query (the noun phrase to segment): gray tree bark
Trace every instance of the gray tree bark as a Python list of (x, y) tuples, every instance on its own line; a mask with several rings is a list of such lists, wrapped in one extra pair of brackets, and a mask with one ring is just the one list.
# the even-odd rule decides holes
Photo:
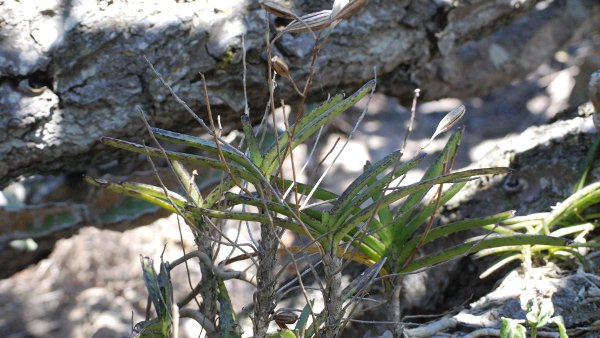
[[(103, 151), (97, 140), (104, 136), (142, 139), (146, 134), (135, 106), (142, 106), (151, 118), (151, 124), (164, 128), (184, 130), (193, 124), (190, 117), (153, 75), (142, 56), (147, 58), (196, 112), (204, 116), (205, 108), (199, 72), (206, 74), (210, 100), (215, 112), (220, 114), (226, 127), (234, 128), (244, 104), (242, 78), (242, 53), (241, 38), (244, 33), (247, 52), (247, 75), (248, 99), (254, 115), (260, 115), (266, 102), (265, 24), (264, 13), (255, 1), (224, 2), (202, 1), (171, 3), (163, 1), (134, 1), (58, 0), (27, 4), (9, 0), (0, 6), (0, 112), (0, 188), (20, 176), (57, 172), (66, 173), (85, 171), (115, 158), (115, 151)], [(567, 43), (595, 29), (600, 21), (600, 3), (590, 0), (454, 1), (454, 8), (445, 1), (372, 0), (361, 13), (337, 25), (317, 61), (313, 101), (330, 93), (355, 89), (373, 76), (373, 67), (377, 68), (380, 91), (403, 99), (410, 98), (414, 88), (421, 87), (425, 100), (451, 96), (463, 97), (485, 93), (495, 87), (523, 78)], [(284, 35), (275, 46), (278, 53), (285, 57), (297, 82), (303, 84), (309, 70), (310, 53), (315, 42), (311, 34)], [(332, 4), (319, 1), (298, 1), (296, 8), (302, 14), (325, 8)], [(288, 83), (280, 81), (281, 98), (294, 95)], [(270, 19), (270, 30), (280, 21)]]

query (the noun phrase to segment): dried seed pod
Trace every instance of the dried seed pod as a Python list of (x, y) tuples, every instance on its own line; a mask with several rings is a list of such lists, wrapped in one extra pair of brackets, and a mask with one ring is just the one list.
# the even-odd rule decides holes
[(283, 59), (276, 55), (271, 58), (271, 64), (274, 70), (281, 76), (286, 78), (291, 79), (291, 74), (287, 65), (283, 60)]
[(331, 16), (332, 10), (322, 10), (322, 11), (311, 13), (300, 17), (301, 20), (294, 20), (283, 29), (282, 33), (298, 33), (314, 31), (320, 30), (328, 27), (332, 24)]
[(429, 145), (433, 140), (436, 136), (448, 130), (458, 122), (462, 117), (465, 113), (466, 109), (464, 105), (460, 105), (451, 111), (441, 120), (432, 136), (425, 146), (420, 149), (423, 149)]
[(357, 13), (364, 7), (365, 7), (369, 0), (335, 0), (332, 10), (332, 18), (335, 20), (341, 20), (346, 19), (351, 16)]
[(259, 3), (267, 12), (275, 16), (288, 19), (298, 19), (298, 16), (289, 9), (285, 7), (279, 3), (275, 1), (267, 0), (261, 0)]
[(287, 328), (287, 324), (294, 324), (298, 319), (298, 315), (290, 311), (285, 311), (285, 310), (275, 314), (273, 318), (277, 325), (281, 328)]
[(292, 77), (289, 68), (285, 62), (284, 63), (283, 59), (276, 55), (271, 58), (271, 65), (274, 70), (281, 76), (286, 78), (289, 79), (295, 90), (300, 96), (304, 96), (303, 92), (300, 91)]

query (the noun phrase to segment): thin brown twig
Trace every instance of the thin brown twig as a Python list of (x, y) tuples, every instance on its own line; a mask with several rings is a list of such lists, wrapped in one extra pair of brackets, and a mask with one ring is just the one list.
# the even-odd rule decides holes
[[(274, 92), (273, 79), (271, 75), (273, 72), (271, 63), (268, 61), (268, 75), (269, 97), (271, 112), (274, 116), (275, 111), (274, 102)], [(314, 316), (314, 310), (310, 301), (301, 277), (297, 264), (294, 259), (295, 270), (299, 277), (299, 283), (302, 290), (302, 293), (307, 303), (311, 310), (311, 314), (313, 317), (313, 321), (317, 319)], [(296, 219), (298, 219), (301, 226), (306, 235), (314, 241), (322, 254), (324, 254), (323, 247), (316, 241), (314, 239), (304, 224), (293, 210), (292, 213)], [(269, 41), (268, 18), (268, 13), (266, 16), (267, 25), (266, 34), (266, 42), (268, 55), (268, 59), (271, 60), (272, 56), (272, 45)], [(303, 108), (308, 92), (305, 86), (305, 90), (301, 96), (301, 104), (299, 105), (301, 112), (303, 112)], [(294, 127), (290, 133), (288, 145), (291, 148), (295, 131), (297, 124), (294, 124)], [(281, 166), (282, 162), (279, 156), (282, 153), (277, 142), (277, 153), (280, 166)], [(282, 244), (282, 246), (292, 258), (294, 256), (288, 250), (286, 246)], [(312, 66), (309, 72), (309, 80), (312, 76), (314, 68)], [(313, 53), (313, 65), (316, 57)], [(299, 118), (303, 113), (298, 113)], [(285, 128), (289, 131), (289, 126)], [(287, 205), (284, 200), (283, 203)]]
[[(443, 183), (438, 185), (439, 186), (435, 195), (435, 204), (434, 209), (424, 230), (418, 243), (410, 254), (408, 259), (403, 263), (403, 267), (407, 266), (415, 258), (416, 254), (421, 247), (425, 242), (433, 225), (433, 223), (436, 217), (437, 211), (439, 209), (441, 201), (443, 187)], [(442, 174), (445, 174), (449, 172), (453, 166), (456, 158), (456, 153), (449, 159), (450, 153), (448, 153), (443, 163)]]
[[(291, 140), (293, 136), (290, 130), (285, 110), (285, 105), (283, 99), (281, 103), (284, 125), (285, 125), (285, 129), (288, 133), (288, 139)], [(292, 181), (295, 182), (297, 181), (293, 150), (290, 148), (289, 155), (292, 174)], [(297, 212), (299, 212), (299, 199), (297, 185), (294, 184), (294, 188), (295, 207)]]
[[(147, 155), (148, 160), (163, 191), (165, 195), (169, 200), (172, 206), (176, 209), (178, 213), (184, 217), (185, 213), (181, 210), (171, 198), (165, 185), (157, 170), (153, 160), (149, 154)], [(138, 107), (144, 123), (153, 141), (161, 151), (168, 164), (173, 172), (175, 172), (173, 165), (167, 156), (165, 151), (152, 132), (151, 128), (141, 107)], [(191, 277), (189, 273), (189, 268), (186, 263), (186, 267), (188, 275), (188, 279), (191, 287)], [(198, 307), (200, 307), (200, 303), (194, 296), (194, 299)], [(186, 220), (189, 224), (193, 224), (190, 220)], [(180, 236), (182, 236), (180, 226), (179, 228)], [(182, 182), (179, 183), (182, 184)], [(179, 226), (179, 220), (178, 223)], [(182, 242), (183, 245), (183, 239)]]
[(202, 80), (205, 97), (210, 125), (213, 131), (212, 135), (214, 139), (215, 145), (217, 148), (218, 155), (220, 159), (225, 167), (227, 173), (236, 186), (238, 186), (241, 190), (250, 195), (251, 194), (242, 184), (232, 173), (222, 151), (219, 138), (220, 136), (220, 128), (218, 132), (214, 122), (214, 121), (210, 103), (208, 95), (208, 91), (204, 74), (200, 73), (201, 78)]

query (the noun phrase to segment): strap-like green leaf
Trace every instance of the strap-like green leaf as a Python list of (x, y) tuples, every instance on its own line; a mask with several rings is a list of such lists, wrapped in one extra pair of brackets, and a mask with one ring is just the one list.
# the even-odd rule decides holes
[[(224, 172), (228, 169), (222, 161), (202, 156), (172, 151), (165, 151), (166, 156), (171, 160), (178, 160), (182, 162), (199, 165), (204, 167), (208, 167), (220, 170)], [(107, 137), (102, 137), (102, 143), (118, 148), (142, 154), (147, 154), (153, 157), (164, 158), (162, 151), (156, 148), (149, 147), (134, 143)], [(235, 177), (241, 178), (255, 184), (261, 181), (260, 177), (232, 163), (228, 163), (228, 168)]]
[(218, 156), (220, 151), (225, 159), (233, 161), (251, 172), (258, 170), (248, 158), (235, 148), (226, 143), (221, 143), (218, 148), (213, 140), (208, 140), (190, 135), (178, 133), (157, 128), (152, 128), (152, 132), (158, 139), (162, 139), (174, 143), (192, 147), (204, 150)]
[(303, 128), (311, 121), (315, 119), (315, 118), (336, 105), (345, 98), (343, 94), (336, 94), (312, 110), (307, 114), (300, 119), (297, 123), (297, 128)]
[(197, 205), (202, 206), (204, 202), (202, 196), (201, 192), (197, 184), (195, 183), (194, 178), (185, 168), (181, 162), (176, 160), (171, 162), (175, 173), (187, 193), (190, 203)]
[[(345, 203), (341, 204), (339, 208), (332, 216), (334, 216), (332, 222), (334, 230), (342, 225), (341, 224), (345, 223), (352, 214), (355, 214), (361, 210), (359, 206), (369, 199), (381, 194), (382, 190), (387, 186), (390, 181), (404, 174), (419, 164), (424, 157), (424, 155), (420, 155), (398, 166), (394, 172), (395, 173), (389, 173), (375, 183), (370, 185), (362, 192), (361, 192), (350, 200), (348, 198)], [(386, 208), (389, 204), (380, 205), (379, 208)], [(376, 201), (371, 206), (378, 204)]]
[[(289, 127), (294, 133), (298, 130), (301, 129), (312, 120), (339, 103), (343, 98), (343, 94), (338, 94), (323, 103), (314, 109), (308, 114), (300, 119), (297, 123)], [(278, 150), (280, 152), (285, 151), (289, 144), (289, 133), (282, 133), (279, 137), (268, 149), (265, 154), (261, 168), (264, 170), (269, 166), (273, 164), (273, 161), (277, 159)]]
[(241, 338), (241, 328), (237, 322), (235, 318), (235, 313), (226, 287), (223, 280), (220, 278), (218, 278), (218, 299), (220, 307), (219, 316), (219, 325), (221, 337), (228, 338)]
[(301, 219), (300, 220), (320, 234), (324, 234), (320, 220), (314, 218), (303, 211), (298, 212), (297, 215), (291, 214), (295, 212), (292, 205), (285, 206), (277, 202), (270, 201), (266, 201), (260, 198), (245, 196), (233, 193), (225, 193), (225, 199), (236, 205), (241, 204), (251, 205), (260, 208), (265, 208), (269, 211), (273, 211), (293, 219), (297, 216)]
[[(107, 181), (103, 179), (93, 178), (89, 176), (85, 176), (85, 180), (90, 184), (104, 188), (111, 191), (130, 196), (144, 200), (161, 207), (171, 212), (177, 213), (177, 209), (172, 204), (165, 196), (163, 192), (158, 192), (155, 187), (145, 191), (153, 193), (144, 193), (138, 189), (126, 188), (123, 184), (119, 184)], [(173, 201), (182, 206), (185, 204), (185, 199), (180, 199), (174, 198)], [(130, 187), (135, 183), (128, 183), (127, 185)]]
[[(405, 218), (401, 215), (397, 217), (389, 228), (389, 234), (385, 237), (391, 237), (391, 248), (393, 252), (404, 246), (405, 243), (417, 230), (435, 211), (436, 201), (434, 200), (417, 213), (415, 215), (407, 224), (399, 223)], [(460, 182), (454, 184), (442, 194), (439, 205), (444, 205), (460, 191), (467, 182)], [(408, 210), (407, 212), (412, 214), (414, 210)]]
[(313, 300), (309, 300), (310, 304), (306, 304), (303, 309), (299, 317), (295, 327), (295, 331), (299, 333), (301, 337), (305, 337), (302, 332), (304, 331), (310, 315), (311, 313), (312, 305), (314, 302)]
[[(324, 201), (332, 201), (333, 204), (340, 196), (323, 188), (317, 188), (314, 193), (312, 197), (319, 200)], [(308, 195), (313, 188), (313, 186), (303, 183), (295, 182), (297, 186), (299, 194), (304, 195)], [(295, 183), (290, 180), (284, 180), (284, 189), (288, 189), (290, 185)]]
[(576, 211), (581, 212), (592, 205), (600, 203), (600, 181), (589, 185), (577, 191), (555, 207), (553, 209), (543, 220), (544, 231), (548, 234), (550, 233), (550, 229), (563, 217), (568, 217), (570, 213), (572, 213)]
[(424, 245), (444, 236), (462, 231), (484, 227), (484, 226), (497, 223), (507, 219), (514, 215), (514, 210), (505, 212), (490, 216), (480, 218), (466, 219), (432, 229), (428, 234), (427, 238), (424, 239), (420, 236), (416, 236), (402, 245), (398, 255), (398, 261), (400, 265), (420, 243)]
[(569, 246), (572, 242), (570, 240), (541, 235), (516, 235), (514, 236), (506, 236), (491, 238), (487, 238), (477, 241), (461, 244), (437, 253), (429, 255), (416, 259), (406, 266), (399, 270), (400, 273), (409, 273), (457, 258), (462, 255), (474, 253), (485, 249), (509, 246), (532, 245)]
[(409, 185), (400, 187), (393, 192), (385, 196), (380, 203), (369, 206), (364, 208), (353, 217), (341, 224), (336, 235), (337, 240), (342, 238), (352, 229), (356, 228), (360, 223), (364, 222), (370, 217), (373, 212), (372, 208), (387, 206), (394, 202), (417, 192), (430, 189), (434, 185), (451, 182), (457, 180), (481, 175), (498, 174), (506, 173), (511, 170), (508, 168), (497, 167), (499, 168), (488, 168), (464, 170), (439, 176), (435, 178), (426, 180)]
[[(161, 267), (160, 272), (157, 276), (152, 259), (140, 256), (143, 274), (143, 278), (151, 300), (155, 308), (158, 318), (158, 322), (149, 323), (143, 327), (141, 334), (155, 334), (160, 331), (160, 337), (169, 337), (172, 329), (172, 323), (171, 312), (173, 301), (173, 294), (169, 275), (163, 262), (161, 262)], [(144, 338), (144, 335), (139, 336)]]
[[(422, 181), (431, 179), (442, 174), (443, 172), (445, 163), (450, 159), (454, 158), (458, 148), (463, 133), (463, 129), (459, 127), (451, 136), (443, 150), (431, 166), (427, 170), (421, 179)], [(396, 222), (401, 225), (408, 223), (410, 216), (409, 210), (413, 209), (423, 199), (427, 192), (427, 190), (422, 190), (410, 195), (396, 213), (400, 215)]]
[(579, 178), (576, 182), (573, 188), (573, 193), (574, 193), (583, 188), (587, 179), (588, 174), (593, 167), (594, 162), (600, 149), (600, 137), (596, 137), (596, 139), (587, 154), (583, 168)]
[[(294, 129), (293, 139), (289, 147), (292, 150), (311, 136), (322, 126), (336, 117), (356, 103), (374, 88), (375, 81), (371, 80), (355, 93), (342, 101), (337, 103), (318, 115), (311, 113), (303, 119), (298, 128)], [(282, 156), (288, 151), (288, 133), (283, 133), (278, 141), (279, 146), (273, 145), (269, 151), (265, 155), (262, 167), (266, 176), (271, 176), (273, 172), (278, 166), (278, 158)]]
[(386, 156), (372, 165), (368, 166), (368, 168), (346, 188), (334, 205), (330, 213), (334, 214), (339, 208), (344, 208), (359, 191), (386, 169), (395, 164), (400, 160), (403, 154), (399, 149)]
[[(298, 224), (294, 222), (285, 220), (274, 216), (270, 217), (268, 215), (245, 212), (224, 211), (197, 207), (193, 207), (186, 210), (197, 218), (202, 216), (211, 217), (219, 219), (237, 220), (258, 222), (263, 225), (267, 225), (272, 223), (276, 226), (280, 226), (296, 233), (304, 234), (304, 229)], [(312, 233), (313, 236), (319, 236), (315, 233)]]
[(164, 305), (163, 311), (165, 311), (164, 315), (162, 316), (164, 324), (170, 326), (172, 322), (172, 318), (173, 296), (173, 290), (171, 282), (170, 275), (165, 262), (164, 263), (161, 258), (159, 275), (157, 280), (162, 302)]
[(250, 123), (250, 117), (244, 113), (241, 118), (242, 122), (242, 128), (244, 131), (244, 135), (246, 139), (246, 143), (248, 144), (248, 151), (250, 154), (250, 159), (258, 168), (262, 163), (263, 159), (256, 138), (252, 129), (252, 125)]

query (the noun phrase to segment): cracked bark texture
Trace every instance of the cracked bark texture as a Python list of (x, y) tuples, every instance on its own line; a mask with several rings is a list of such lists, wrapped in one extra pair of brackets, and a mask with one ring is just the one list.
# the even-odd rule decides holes
[[(115, 158), (118, 153), (106, 150), (97, 142), (101, 136), (141, 139), (146, 135), (135, 106), (143, 107), (150, 116), (152, 124), (163, 128), (185, 130), (192, 125), (190, 117), (151, 73), (142, 56), (146, 56), (188, 104), (201, 115), (205, 112), (199, 72), (205, 72), (213, 111), (220, 114), (226, 128), (234, 128), (243, 107), (241, 38), (244, 33), (247, 51), (249, 102), (254, 114), (261, 113), (266, 102), (265, 29), (264, 13), (255, 1), (195, 1), (182, 3), (161, 1), (133, 1), (59, 0), (41, 2), (4, 0), (0, 9), (0, 188), (21, 175), (82, 172)], [(373, 67), (377, 67), (381, 92), (404, 99), (411, 97), (413, 88), (422, 87), (422, 98), (431, 99), (449, 96), (463, 97), (485, 93), (493, 88), (524, 77), (569, 42), (597, 29), (600, 18), (600, 3), (592, 0), (550, 1), (521, 0), (471, 1), (448, 1), (372, 0), (362, 12), (337, 26), (318, 59), (313, 101), (332, 92), (355, 89), (373, 76)], [(310, 34), (284, 35), (276, 44), (276, 52), (285, 57), (296, 80), (302, 84), (308, 71), (307, 66), (314, 41)], [(327, 8), (332, 3), (319, 1), (296, 1), (295, 6), (300, 14)], [(288, 83), (280, 81), (281, 98), (290, 98), (294, 93)], [(271, 30), (281, 23), (271, 17)]]

